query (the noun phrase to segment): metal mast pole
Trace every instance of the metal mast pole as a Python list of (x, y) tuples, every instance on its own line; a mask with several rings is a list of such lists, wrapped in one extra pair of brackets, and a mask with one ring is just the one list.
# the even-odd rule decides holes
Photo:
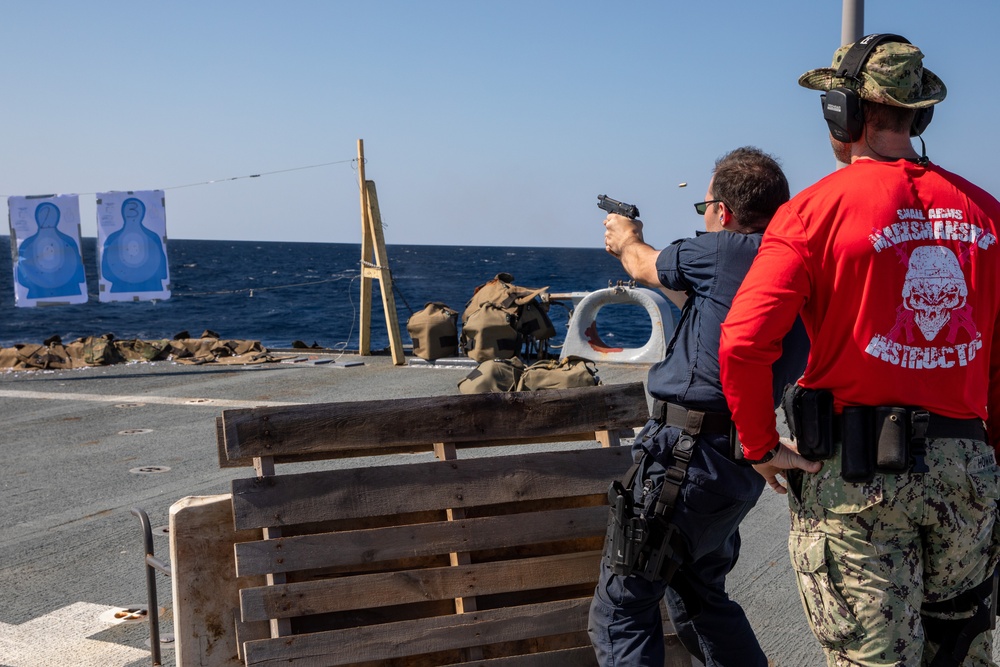
[[(864, 35), (864, 0), (843, 0), (842, 12), (841, 46), (855, 42)], [(846, 164), (837, 160), (837, 169), (847, 166)]]
[(841, 44), (844, 45), (855, 42), (864, 35), (864, 0), (843, 0), (842, 17), (842, 25)]

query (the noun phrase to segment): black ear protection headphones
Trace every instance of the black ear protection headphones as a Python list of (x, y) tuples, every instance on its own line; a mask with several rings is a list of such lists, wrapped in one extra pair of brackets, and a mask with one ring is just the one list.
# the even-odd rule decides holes
[[(864, 125), (864, 121), (861, 98), (856, 91), (845, 87), (832, 88), (821, 96), (824, 118), (828, 124), (831, 135), (840, 142), (853, 143), (860, 139)], [(903, 37), (893, 34), (871, 34), (858, 41), (848, 50), (834, 76), (838, 78), (848, 78), (860, 82), (858, 75), (870, 55), (877, 46), (884, 42), (892, 42), (911, 43)], [(920, 136), (929, 124), (933, 115), (933, 106), (917, 110), (910, 128), (910, 137)]]

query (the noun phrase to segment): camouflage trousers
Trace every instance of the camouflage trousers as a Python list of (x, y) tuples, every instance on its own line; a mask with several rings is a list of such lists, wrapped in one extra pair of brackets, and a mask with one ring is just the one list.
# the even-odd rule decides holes
[[(788, 485), (791, 520), (789, 550), (803, 604), (811, 629), (823, 647), (830, 667), (890, 665), (908, 667), (928, 666), (938, 647), (925, 639), (921, 618), (921, 604), (950, 599), (984, 581), (996, 568), (1000, 547), (994, 534), (1000, 485), (1000, 472), (991, 447), (982, 441), (947, 438), (928, 440), (926, 460), (930, 473), (876, 474), (871, 482), (855, 484), (841, 480), (839, 454), (826, 461), (820, 473), (792, 475)], [(992, 666), (992, 632), (986, 632), (974, 641), (964, 666)]]

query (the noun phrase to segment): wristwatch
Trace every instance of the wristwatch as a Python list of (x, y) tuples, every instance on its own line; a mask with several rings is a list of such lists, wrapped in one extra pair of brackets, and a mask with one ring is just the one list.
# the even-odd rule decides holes
[(764, 454), (762, 458), (756, 460), (747, 458), (744, 458), (744, 462), (754, 465), (766, 463), (772, 460), (778, 452), (781, 446), (780, 443)]

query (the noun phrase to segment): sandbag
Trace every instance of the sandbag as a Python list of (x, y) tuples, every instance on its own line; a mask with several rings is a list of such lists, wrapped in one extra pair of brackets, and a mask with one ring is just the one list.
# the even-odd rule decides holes
[(478, 362), (483, 362), (493, 359), (509, 359), (516, 356), (520, 349), (522, 340), (516, 329), (516, 316), (490, 303), (486, 303), (471, 315), (463, 327), (462, 336), (462, 346), (468, 356)]
[(167, 358), (170, 348), (170, 341), (166, 339), (147, 340), (135, 339), (129, 340), (116, 340), (115, 345), (121, 357), (126, 361), (153, 361)]
[(523, 362), (517, 357), (509, 359), (492, 359), (482, 362), (462, 380), (458, 384), (459, 391), (464, 394), (489, 393), (497, 393), (514, 391), (518, 385), (524, 366)]
[(546, 340), (555, 336), (556, 330), (541, 302), (536, 298), (532, 298), (532, 300), (522, 305), (518, 318), (518, 331), (522, 336), (531, 338), (537, 341)]
[(562, 389), (593, 386), (600, 384), (596, 367), (592, 362), (583, 359), (570, 357), (561, 361), (553, 360), (544, 360), (536, 362), (524, 369), (517, 386), (517, 391), (536, 391), (550, 389)]
[(220, 340), (209, 336), (212, 332), (207, 331), (198, 339), (175, 339), (169, 342), (171, 359), (176, 363), (190, 365), (199, 365), (207, 363), (234, 364), (248, 364), (261, 363), (272, 360), (270, 353), (257, 341), (243, 340)]
[(26, 367), (24, 360), (21, 357), (19, 353), (19, 347), (11, 347), (7, 348), (0, 348), (0, 368), (7, 369), (22, 369)]
[(116, 345), (113, 334), (108, 333), (100, 336), (92, 336), (80, 339), (83, 347), (83, 360), (87, 365), (96, 366), (116, 364), (124, 360)]
[(171, 359), (179, 364), (201, 364), (213, 362), (228, 364), (258, 364), (276, 360), (257, 340), (220, 340), (210, 336), (215, 332), (207, 331), (198, 339), (182, 338), (180, 334), (172, 340), (116, 340), (113, 334), (80, 338), (64, 345), (59, 336), (52, 336), (40, 344), (17, 344), (10, 348), (0, 348), (0, 369), (75, 369), (90, 366), (102, 366), (125, 362)]
[(493, 279), (476, 288), (462, 315), (462, 334), (460, 340), (461, 347), (468, 356), (480, 362), (495, 358), (510, 358), (519, 354), (524, 344), (548, 339), (555, 335), (555, 329), (547, 315), (547, 304), (538, 298), (545, 294), (548, 288), (529, 289), (514, 285), (512, 276), (507, 273), (498, 273)]
[(414, 355), (425, 360), (433, 360), (456, 355), (458, 351), (458, 312), (439, 302), (430, 302), (425, 305), (424, 309), (413, 314), (407, 322), (407, 329), (412, 341)]

